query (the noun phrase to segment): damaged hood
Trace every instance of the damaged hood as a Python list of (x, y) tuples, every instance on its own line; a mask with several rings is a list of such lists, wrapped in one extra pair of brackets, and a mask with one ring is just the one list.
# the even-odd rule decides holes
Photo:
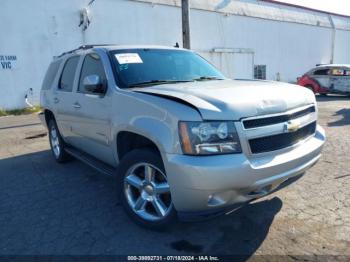
[(278, 82), (266, 81), (244, 80), (214, 80), (212, 81), (203, 81), (173, 84), (167, 84), (133, 89), (133, 91), (154, 95), (188, 104), (196, 108), (200, 113), (204, 120), (238, 120), (242, 118), (282, 112), (309, 104), (315, 103), (315, 97), (313, 93), (306, 88), (300, 86)]

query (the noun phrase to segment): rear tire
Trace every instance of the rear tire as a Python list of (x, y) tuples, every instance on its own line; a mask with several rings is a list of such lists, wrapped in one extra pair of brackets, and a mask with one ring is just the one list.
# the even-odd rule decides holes
[(52, 154), (57, 162), (60, 163), (66, 162), (70, 157), (68, 154), (65, 150), (65, 144), (59, 131), (55, 120), (54, 119), (50, 119), (48, 124), (49, 136), (49, 140)]
[(162, 159), (160, 155), (150, 149), (137, 149), (130, 152), (122, 159), (118, 169), (118, 185), (121, 202), (126, 212), (131, 219), (139, 225), (148, 228), (160, 230), (168, 227), (176, 220), (176, 212), (171, 197), (170, 188), (167, 179)]

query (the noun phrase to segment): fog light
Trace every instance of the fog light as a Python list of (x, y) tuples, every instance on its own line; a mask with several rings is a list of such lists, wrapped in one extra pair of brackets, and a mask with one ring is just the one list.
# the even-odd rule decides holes
[(223, 205), (228, 201), (226, 200), (225, 200), (218, 195), (214, 194), (216, 195), (209, 195), (207, 204), (209, 205), (207, 206), (219, 206)]

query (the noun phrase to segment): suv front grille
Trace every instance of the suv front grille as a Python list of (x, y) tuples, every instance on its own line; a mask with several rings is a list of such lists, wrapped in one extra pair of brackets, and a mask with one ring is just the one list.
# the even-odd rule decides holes
[[(316, 122), (313, 122), (305, 126), (295, 132), (288, 133), (284, 133), (270, 136), (262, 137), (249, 140), (250, 149), (253, 154), (262, 153), (273, 151), (285, 148), (291, 146), (308, 137), (314, 134), (316, 130)], [(302, 111), (298, 112), (299, 113)]]
[(244, 120), (243, 122), (244, 128), (249, 129), (254, 128), (271, 125), (289, 121), (307, 115), (316, 111), (314, 105), (303, 110), (289, 114), (281, 115), (277, 116), (273, 116), (265, 118), (260, 118), (249, 120)]

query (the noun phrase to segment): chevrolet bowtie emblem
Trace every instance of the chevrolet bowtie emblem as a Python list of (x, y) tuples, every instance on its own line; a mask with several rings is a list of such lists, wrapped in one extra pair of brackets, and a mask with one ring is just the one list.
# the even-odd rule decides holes
[(285, 124), (284, 128), (285, 132), (294, 132), (300, 129), (301, 125), (300, 121), (296, 120), (292, 120), (285, 123)]

